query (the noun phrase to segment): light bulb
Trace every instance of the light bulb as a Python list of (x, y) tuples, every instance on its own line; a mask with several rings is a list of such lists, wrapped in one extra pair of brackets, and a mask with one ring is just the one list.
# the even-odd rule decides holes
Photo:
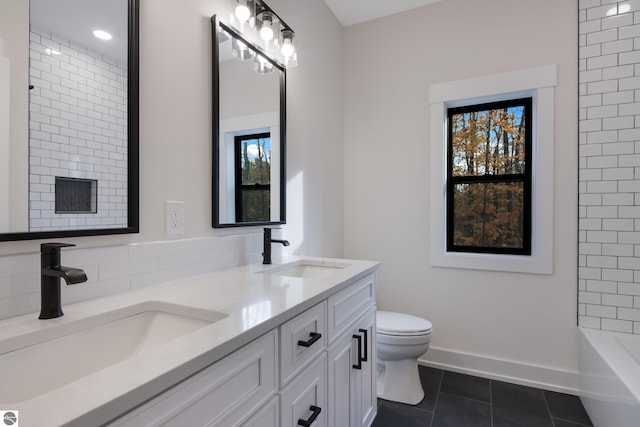
[(262, 27), (260, 30), (260, 35), (261, 39), (265, 41), (269, 41), (273, 39), (274, 33), (271, 23), (267, 21), (263, 22)]
[(281, 49), (281, 52), (284, 57), (288, 57), (292, 56), (295, 51), (295, 48), (292, 43), (291, 39), (285, 39), (283, 42)]
[(245, 22), (248, 21), (251, 15), (251, 11), (247, 5), (247, 1), (245, 0), (239, 0), (239, 3), (235, 10), (235, 15), (241, 22)]
[(289, 30), (282, 30), (282, 36), (283, 42), (280, 50), (282, 54), (285, 58), (289, 58), (294, 54), (295, 50), (293, 43), (293, 39), (294, 35), (293, 31)]

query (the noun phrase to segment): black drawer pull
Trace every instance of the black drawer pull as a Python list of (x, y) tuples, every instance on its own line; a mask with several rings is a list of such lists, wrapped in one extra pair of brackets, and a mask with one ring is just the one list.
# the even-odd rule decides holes
[(362, 350), (361, 346), (362, 342), (362, 337), (359, 335), (355, 334), (351, 336), (358, 341), (357, 346), (358, 350), (357, 363), (352, 365), (353, 368), (360, 370), (362, 369)]
[(312, 412), (311, 416), (306, 420), (302, 419), (298, 420), (297, 424), (304, 427), (309, 427), (314, 422), (321, 412), (321, 408), (313, 405), (312, 406), (311, 404), (310, 409)]
[(364, 356), (361, 360), (364, 362), (367, 362), (368, 360), (368, 330), (366, 329), (359, 329), (359, 332), (363, 333), (364, 337)]
[(308, 348), (320, 339), (322, 335), (320, 333), (314, 332), (310, 332), (310, 339), (306, 341), (300, 340), (296, 343), (300, 346), (306, 347)]

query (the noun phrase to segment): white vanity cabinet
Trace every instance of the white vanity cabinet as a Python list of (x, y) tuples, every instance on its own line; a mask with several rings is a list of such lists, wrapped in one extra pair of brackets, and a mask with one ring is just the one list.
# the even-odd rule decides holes
[(376, 414), (375, 293), (375, 276), (371, 274), (338, 291), (319, 303), (278, 326), (276, 328), (113, 422), (111, 426), (231, 426), (341, 427), (352, 426), (370, 426)]

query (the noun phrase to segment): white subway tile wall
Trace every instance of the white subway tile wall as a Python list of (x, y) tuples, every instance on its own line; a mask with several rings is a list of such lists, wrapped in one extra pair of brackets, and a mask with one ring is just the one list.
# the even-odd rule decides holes
[(605, 0), (579, 0), (579, 168), (579, 300), (578, 310), (579, 324), (584, 327), (629, 333), (640, 334), (640, 0), (617, 1)]
[[(42, 30), (32, 28), (30, 35), (30, 84), (34, 87), (30, 91), (30, 231), (43, 231), (63, 229), (111, 228), (127, 227), (127, 69), (122, 64)], [(97, 180), (97, 213), (55, 214), (55, 176)]]
[[(62, 284), (62, 306), (74, 303), (180, 279), (204, 274), (251, 263), (261, 262), (262, 242), (262, 232), (229, 236), (187, 239), (93, 248), (82, 248), (80, 243), (76, 248), (63, 249), (62, 265), (84, 269), (89, 281), (69, 286)], [(40, 262), (39, 245), (34, 244), (36, 252), (32, 253), (0, 256), (0, 320), (28, 313), (37, 313), (40, 309)]]

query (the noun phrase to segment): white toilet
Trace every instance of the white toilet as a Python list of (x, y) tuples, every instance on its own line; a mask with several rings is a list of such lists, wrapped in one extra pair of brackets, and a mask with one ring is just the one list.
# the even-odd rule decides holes
[(385, 311), (377, 311), (376, 341), (378, 361), (377, 394), (379, 398), (414, 405), (418, 404), (424, 397), (418, 370), (417, 359), (428, 350), (432, 332), (432, 324), (427, 320), (411, 315)]

